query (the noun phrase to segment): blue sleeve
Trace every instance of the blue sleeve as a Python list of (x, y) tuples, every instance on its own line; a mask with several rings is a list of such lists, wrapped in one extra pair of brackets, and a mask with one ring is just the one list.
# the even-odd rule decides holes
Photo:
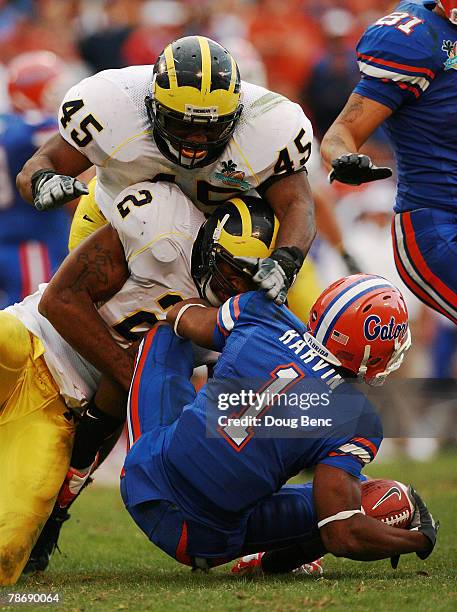
[[(360, 478), (361, 470), (375, 459), (383, 438), (383, 431), (381, 419), (370, 402), (365, 397), (358, 418), (352, 422), (348, 420), (341, 431), (347, 430), (347, 435), (329, 438), (322, 457), (318, 462), (344, 470), (355, 477)], [(350, 411), (357, 408), (357, 398), (362, 398), (361, 394), (350, 391), (351, 395), (344, 395), (344, 404), (337, 405), (338, 412), (343, 412), (345, 407)]]
[(440, 68), (440, 62), (426, 17), (421, 11), (412, 11), (409, 3), (397, 12), (382, 18), (367, 29), (357, 46), (357, 58), (362, 78), (354, 92), (390, 107), (394, 111), (406, 101), (418, 99), (427, 89)]
[(219, 308), (217, 315), (217, 322), (213, 334), (213, 341), (214, 349), (220, 352), (225, 345), (226, 340), (234, 328), (241, 315), (245, 309), (247, 304), (258, 292), (249, 292), (232, 297)]
[(374, 459), (381, 444), (382, 438), (371, 438), (353, 437), (345, 443), (340, 445), (328, 453), (326, 457), (318, 462), (344, 470), (355, 477), (360, 478), (362, 469)]

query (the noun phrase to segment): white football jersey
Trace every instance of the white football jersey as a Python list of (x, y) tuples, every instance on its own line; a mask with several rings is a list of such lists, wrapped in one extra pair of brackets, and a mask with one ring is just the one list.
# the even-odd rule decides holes
[(244, 108), (233, 135), (220, 157), (208, 166), (188, 170), (164, 157), (154, 141), (151, 124), (146, 111), (145, 98), (150, 92), (153, 66), (134, 66), (116, 70), (106, 70), (83, 80), (68, 91), (59, 111), (60, 133), (67, 142), (86, 156), (97, 168), (96, 202), (107, 219), (111, 222), (114, 198), (128, 186), (144, 181), (168, 181), (176, 183), (200, 210), (209, 214), (217, 204), (241, 193), (267, 186), (269, 179), (303, 169), (310, 156), (313, 136), (311, 125), (300, 106), (280, 95), (258, 86), (243, 81), (241, 91)]
[[(192, 279), (190, 266), (193, 243), (205, 217), (180, 190), (177, 186), (170, 183), (154, 183), (143, 182), (122, 191), (114, 203), (111, 224), (116, 230), (123, 246), (130, 275), (123, 287), (108, 301), (98, 306), (99, 313), (107, 324), (117, 342), (126, 347), (159, 320), (164, 318), (166, 311), (175, 303), (198, 294)], [(21, 320), (29, 330), (41, 339), (45, 347), (45, 360), (68, 405), (74, 407), (83, 404), (92, 397), (97, 388), (100, 377), (99, 372), (73, 349), (38, 311), (38, 303), (47, 285), (43, 284), (36, 293), (6, 310)]]

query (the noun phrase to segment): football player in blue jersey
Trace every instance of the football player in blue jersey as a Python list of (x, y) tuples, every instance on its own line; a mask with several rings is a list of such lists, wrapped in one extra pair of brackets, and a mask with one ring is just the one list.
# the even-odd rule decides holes
[(0, 309), (19, 301), (36, 290), (39, 284), (48, 281), (66, 254), (70, 219), (66, 210), (57, 210), (45, 217), (39, 214), (22, 199), (15, 186), (15, 177), (25, 162), (57, 129), (57, 123), (53, 116), (59, 100), (55, 100), (54, 92), (58, 93), (58, 82), (64, 71), (64, 64), (51, 52), (44, 51), (23, 54), (14, 59), (8, 69), (8, 87), (12, 112), (0, 114), (0, 175), (1, 179), (0, 202)]
[(357, 47), (357, 56), (362, 77), (340, 115), (324, 137), (321, 150), (325, 163), (332, 169), (330, 179), (355, 185), (392, 176), (391, 169), (375, 167), (369, 157), (359, 153), (361, 147), (378, 126), (384, 124), (397, 159), (398, 187), (392, 231), (395, 260), (400, 276), (418, 298), (456, 323), (457, 319), (457, 264), (455, 212), (457, 205), (457, 124), (455, 120), (455, 88), (457, 84), (457, 0), (403, 0), (394, 12), (380, 19), (365, 32)]
[[(380, 420), (364, 397), (343, 381), (343, 377), (356, 377), (370, 384), (379, 384), (400, 365), (410, 342), (406, 308), (400, 292), (381, 276), (357, 275), (337, 281), (322, 294), (311, 311), (308, 328), (284, 306), (277, 306), (260, 292), (251, 291), (228, 299), (219, 309), (194, 299), (179, 303), (168, 312), (167, 323), (159, 323), (145, 338), (140, 347), (129, 396), (128, 415), (129, 448), (121, 480), (121, 495), (132, 518), (154, 544), (183, 564), (205, 569), (259, 550), (294, 549), (294, 566), (311, 561), (325, 552), (358, 560), (377, 560), (415, 551), (422, 560), (432, 552), (438, 530), (424, 503), (412, 489), (416, 510), (411, 530), (394, 529), (361, 513), (360, 470), (374, 459), (383, 436)], [(198, 394), (190, 383), (193, 359), (190, 340), (222, 352), (211, 380)], [(253, 286), (246, 261), (219, 258), (218, 271), (223, 275), (218, 293), (222, 296), (243, 273), (246, 290)], [(306, 466), (315, 468), (313, 486), (284, 484)], [(313, 391), (319, 399), (305, 411), (292, 399)]]

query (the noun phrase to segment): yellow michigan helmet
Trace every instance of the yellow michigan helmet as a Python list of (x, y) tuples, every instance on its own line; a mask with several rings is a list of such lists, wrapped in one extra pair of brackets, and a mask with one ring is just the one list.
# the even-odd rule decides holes
[(153, 124), (153, 134), (158, 147), (164, 156), (182, 166), (190, 169), (210, 164), (219, 156), (231, 137), (242, 111), (240, 74), (235, 60), (227, 50), (216, 42), (203, 36), (188, 36), (170, 43), (159, 56), (154, 66), (151, 90), (145, 101), (149, 116)]
[(214, 212), (201, 227), (193, 246), (191, 267), (194, 280), (201, 296), (215, 305), (219, 303), (212, 290), (210, 284), (213, 278), (223, 287), (233, 294), (237, 292), (230, 284), (224, 276), (219, 267), (220, 262), (227, 262), (241, 273), (245, 273), (244, 266), (237, 262), (236, 257), (245, 257), (264, 258), (269, 256), (274, 249), (279, 223), (267, 202), (261, 198), (244, 195), (241, 197), (233, 198), (217, 208)]

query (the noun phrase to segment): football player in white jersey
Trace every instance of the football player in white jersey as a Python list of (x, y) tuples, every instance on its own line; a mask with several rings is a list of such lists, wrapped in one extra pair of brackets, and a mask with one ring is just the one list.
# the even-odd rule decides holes
[[(122, 390), (128, 389), (133, 368), (133, 355), (125, 349), (160, 319), (172, 305), (197, 293), (191, 271), (191, 256), (195, 239), (206, 218), (176, 186), (169, 183), (140, 183), (122, 192), (115, 201), (112, 221), (89, 238), (69, 256), (47, 290), (45, 286), (22, 302), (0, 312), (0, 342), (2, 358), (0, 362), (0, 456), (5, 477), (0, 488), (0, 585), (12, 584), (17, 580), (51, 511), (67, 471), (67, 486), (61, 490), (63, 514), (58, 506), (37, 542), (38, 550), (30, 569), (44, 569), (56, 542), (61, 523), (68, 517), (65, 508), (71, 500), (70, 485), (84, 484), (92, 467), (85, 458), (122, 422), (124, 403), (110, 405), (111, 396), (100, 406), (110, 413), (104, 416), (98, 407), (100, 392), (94, 398), (102, 373), (109, 374)], [(245, 256), (268, 257), (274, 247), (279, 225), (270, 208), (260, 200), (244, 197), (218, 210), (229, 214), (223, 223), (234, 231), (243, 230), (237, 240), (245, 245)], [(87, 437), (73, 471), (68, 469), (73, 442), (73, 421), (67, 406), (77, 408), (88, 403), (89, 411), (79, 422), (78, 431), (97, 420), (95, 435), (84, 430), (82, 437)], [(231, 239), (228, 231), (221, 231), (221, 243)], [(13, 457), (21, 456), (21, 462), (10, 462)], [(41, 312), (53, 320), (51, 324)]]
[[(304, 167), (311, 153), (312, 126), (300, 107), (282, 96), (255, 85), (241, 82), (237, 65), (230, 53), (216, 42), (201, 36), (191, 36), (174, 41), (165, 48), (154, 66), (138, 66), (101, 72), (80, 82), (67, 93), (59, 113), (60, 134), (51, 139), (26, 164), (16, 180), (22, 196), (41, 210), (52, 208), (83, 194), (69, 242), (80, 239), (113, 217), (113, 200), (125, 187), (145, 180), (175, 182), (201, 211), (209, 213), (220, 203), (244, 192), (256, 190), (268, 201), (281, 223), (276, 250), (267, 261), (260, 261), (256, 280), (272, 299), (282, 302), (301, 265), (315, 234), (314, 207)], [(85, 196), (88, 187), (74, 178), (93, 164), (97, 167), (97, 181), (92, 198)]]
[[(72, 451), (74, 427), (73, 417), (68, 408), (77, 408), (89, 402), (97, 390), (103, 365), (94, 360), (90, 362), (76, 352), (40, 312), (39, 304), (46, 285), (41, 285), (40, 290), (23, 301), (0, 312), (0, 461), (2, 468), (0, 491), (0, 585), (13, 584), (18, 578), (43, 527), (52, 511), (56, 497), (68, 470)], [(204, 216), (175, 184), (149, 183), (123, 193), (117, 200), (112, 222), (71, 254), (79, 275), (62, 300), (73, 297), (101, 322), (107, 349), (106, 360), (116, 359), (125, 371), (125, 378), (119, 382), (128, 389), (134, 357), (125, 348), (156, 322), (177, 301), (195, 295), (196, 290), (189, 271), (192, 246)], [(75, 315), (70, 324), (78, 336), (91, 337), (92, 329), (88, 323), (83, 326)], [(114, 430), (119, 426), (120, 419), (108, 421)], [(68, 269), (68, 260), (56, 280)]]

